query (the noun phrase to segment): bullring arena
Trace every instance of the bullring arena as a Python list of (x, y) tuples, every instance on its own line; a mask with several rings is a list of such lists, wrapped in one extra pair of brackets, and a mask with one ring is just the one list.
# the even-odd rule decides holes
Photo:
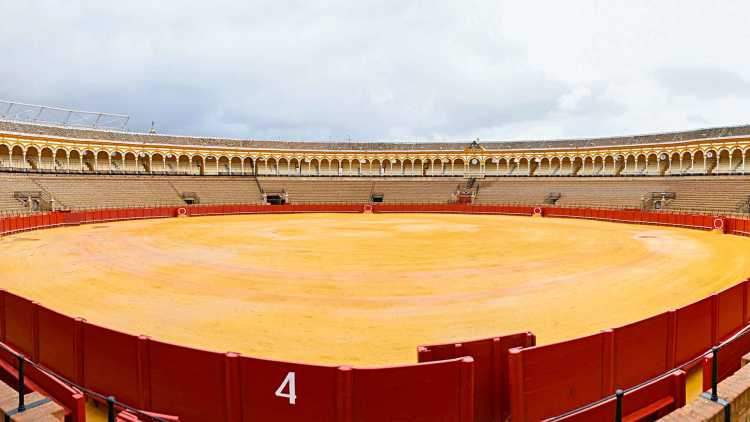
[[(605, 420), (685, 420), (692, 407), (733, 399), (726, 386), (750, 349), (750, 292), (745, 281), (750, 272), (748, 207), (750, 203), (750, 127), (732, 127), (630, 137), (556, 141), (401, 144), (395, 143), (318, 143), (195, 138), (5, 121), (0, 122), (0, 201), (3, 260), (0, 302), (0, 373), (3, 413), (56, 418), (31, 420), (330, 421), (339, 422)], [(715, 386), (719, 401), (699, 397)]]

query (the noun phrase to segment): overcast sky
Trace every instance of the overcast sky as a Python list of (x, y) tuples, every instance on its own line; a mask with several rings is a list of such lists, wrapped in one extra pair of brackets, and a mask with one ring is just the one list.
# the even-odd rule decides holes
[(154, 119), (158, 132), (260, 139), (467, 140), (553, 138), (626, 134), (750, 123), (750, 2), (726, 0), (531, 1), (283, 0), (140, 1), (0, 0), (0, 99), (131, 115), (130, 130), (146, 130)]

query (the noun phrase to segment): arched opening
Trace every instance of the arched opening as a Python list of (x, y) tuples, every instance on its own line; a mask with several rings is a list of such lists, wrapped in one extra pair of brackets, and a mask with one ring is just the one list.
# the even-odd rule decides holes
[(750, 148), (744, 151), (744, 158), (742, 170), (743, 173), (747, 173), (750, 172)]
[(289, 174), (292, 175), (299, 175), (301, 171), (301, 164), (298, 158), (293, 158), (290, 160), (289, 167)]
[(254, 174), (254, 166), (253, 159), (249, 157), (248, 157), (243, 160), (243, 166), (245, 175), (246, 174)]
[(645, 174), (647, 171), (647, 160), (646, 156), (641, 154), (637, 156), (636, 163), (636, 169), (635, 174), (640, 174), (638, 175)]
[(138, 164), (135, 159), (135, 154), (131, 152), (126, 152), (123, 161), (123, 166), (124, 170), (130, 173), (135, 173), (138, 169)]
[(730, 154), (728, 150), (724, 149), (719, 152), (718, 157), (717, 169), (716, 172), (720, 174), (727, 174), (731, 172)]
[(481, 167), (479, 158), (475, 157), (473, 157), (469, 159), (469, 173), (473, 174), (477, 174), (481, 172)]
[(636, 160), (635, 156), (631, 155), (628, 155), (625, 160), (625, 169), (623, 173), (627, 175), (632, 175), (637, 173), (637, 167)]
[(26, 153), (26, 160), (24, 168), (35, 170), (39, 170), (39, 162), (40, 158), (38, 149), (32, 146), (27, 148)]
[(588, 156), (584, 159), (582, 171), (578, 173), (581, 175), (588, 176), (589, 176), (593, 174), (594, 168), (594, 161), (592, 157)]
[(110, 171), (110, 167), (109, 156), (108, 152), (104, 151), (99, 151), (96, 155), (96, 162), (95, 167), (97, 171), (103, 171), (107, 172)]
[(164, 164), (164, 171), (166, 172), (173, 173), (177, 171), (178, 171), (177, 158), (174, 154), (168, 153), (170, 154), (166, 154)]
[(547, 157), (545, 157), (540, 160), (536, 170), (535, 169), (534, 174), (542, 176), (547, 176), (551, 174), (551, 170), (550, 161)]
[(151, 171), (157, 173), (161, 173), (165, 172), (165, 170), (164, 157), (159, 153), (154, 153), (151, 157)]
[(319, 175), (328, 175), (329, 173), (330, 168), (328, 159), (323, 158), (325, 159), (322, 159), (318, 160), (319, 170)]
[(277, 169), (278, 167), (277, 174), (282, 175), (288, 175), (292, 174), (291, 171), (291, 165), (288, 159), (284, 158), (280, 158), (278, 162)]
[(451, 171), (451, 175), (463, 175), (465, 171), (465, 164), (464, 160), (460, 159), (455, 159), (452, 163)]
[(580, 175), (582, 171), (583, 167), (583, 158), (581, 157), (574, 157), (572, 161), (572, 170), (571, 174), (574, 175)]
[(180, 173), (190, 173), (191, 167), (191, 162), (190, 158), (186, 155), (180, 155), (177, 160), (177, 171)]
[(411, 171), (412, 163), (410, 159), (406, 159), (401, 162), (401, 169), (400, 174), (408, 175)]
[(647, 164), (646, 173), (649, 175), (658, 175), (659, 173), (659, 160), (656, 154), (649, 154), (647, 158)]
[(499, 158), (496, 163), (497, 169), (497, 175), (499, 176), (508, 174), (509, 170), (508, 160), (504, 158)]
[(55, 153), (53, 165), (53, 169), (57, 171), (66, 171), (70, 170), (70, 168), (67, 151), (63, 149), (58, 149)]
[(685, 174), (690, 173), (692, 172), (693, 162), (692, 154), (690, 152), (686, 152), (682, 154), (680, 162), (680, 174)]
[(372, 159), (374, 160), (369, 160), (369, 164), (368, 166), (369, 172), (368, 174), (372, 176), (377, 176), (381, 175), (380, 170), (380, 161), (376, 159)]
[(561, 161), (559, 157), (555, 157), (550, 160), (550, 162), (549, 175), (556, 176), (560, 174), (561, 166)]
[(52, 149), (46, 147), (41, 150), (40, 157), (40, 168), (43, 170), (54, 170), (54, 155)]
[(4, 144), (0, 144), (0, 167), (11, 167), (10, 154), (10, 148), (9, 146)]
[(569, 176), (573, 174), (573, 164), (570, 157), (563, 157), (561, 161), (560, 168), (560, 175), (565, 176)]
[(87, 150), (82, 153), (83, 165), (82, 171), (86, 172), (96, 172), (96, 159), (94, 153), (91, 151)]
[(615, 162), (615, 158), (612, 156), (606, 156), (604, 160), (604, 164), (602, 174), (608, 176), (612, 176), (616, 174)]
[(227, 175), (231, 174), (231, 171), (229, 158), (225, 157), (226, 156), (221, 156), (218, 160), (218, 173), (220, 174)]
[(309, 173), (316, 176), (320, 175), (320, 163), (318, 159), (311, 159), (309, 165)]
[(207, 156), (204, 160), (204, 175), (218, 175), (218, 159), (213, 156)]
[(24, 153), (23, 149), (19, 146), (14, 146), (11, 150), (11, 157), (12, 167), (22, 169), (20, 168), (25, 168)]
[(359, 175), (361, 172), (360, 164), (359, 160), (355, 159), (350, 159), (348, 164), (348, 174), (351, 175)]
[(742, 172), (743, 168), (744, 160), (743, 152), (739, 149), (733, 149), (730, 160), (730, 172), (735, 173)]
[(191, 158), (191, 173), (195, 175), (205, 175), (205, 163), (202, 156), (196, 155)]
[(669, 167), (669, 174), (672, 175), (677, 175), (681, 174), (682, 169), (681, 168), (681, 157), (679, 153), (673, 153), (670, 158)]
[(125, 172), (124, 163), (124, 155), (118, 151), (114, 151), (110, 157), (110, 163), (111, 171), (116, 172)]
[(696, 151), (693, 156), (693, 162), (692, 169), (691, 173), (696, 174), (704, 174), (706, 165), (705, 153), (702, 151)]
[(705, 157), (704, 172), (706, 174), (713, 174), (716, 172), (718, 163), (718, 154), (714, 150), (710, 150), (705, 153)]
[(69, 154), (69, 169), (78, 172), (83, 171), (82, 157), (79, 151), (75, 150), (71, 150)]
[(151, 163), (151, 157), (147, 154), (142, 152), (137, 155), (137, 170), (140, 172), (150, 173), (152, 168)]
[[(428, 166), (422, 159), (416, 159), (414, 162), (414, 174), (422, 176), (426, 175), (426, 173)], [(481, 166), (478, 159), (477, 161), (477, 168), (481, 168), (479, 167)]]
[(594, 158), (594, 166), (592, 172), (593, 175), (601, 175), (603, 171), (604, 167), (604, 164), (602, 156), (598, 156)]
[(337, 159), (332, 159), (329, 164), (331, 174), (334, 175), (343, 175), (343, 169), (341, 166), (341, 162)]
[(529, 164), (529, 160), (526, 158), (522, 158), (518, 161), (518, 165), (517, 174), (525, 176), (525, 175), (529, 175), (530, 168)]

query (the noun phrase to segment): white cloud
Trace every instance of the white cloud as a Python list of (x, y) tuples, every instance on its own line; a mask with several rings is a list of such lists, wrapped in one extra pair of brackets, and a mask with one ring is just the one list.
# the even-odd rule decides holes
[(132, 115), (131, 129), (146, 129), (154, 119), (162, 132), (255, 138), (354, 139), (507, 139), (625, 134), (749, 122), (745, 112), (750, 104), (750, 56), (743, 54), (750, 42), (750, 29), (746, 24), (750, 3), (730, 0), (710, 4), (695, 0), (606, 2), (600, 1), (394, 1), (221, 1), (204, 2), (0, 0), (4, 24), (1, 33), (0, 98)]

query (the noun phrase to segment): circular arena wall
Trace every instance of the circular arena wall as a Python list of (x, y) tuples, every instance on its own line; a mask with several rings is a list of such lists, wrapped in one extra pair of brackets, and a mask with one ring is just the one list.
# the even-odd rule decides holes
[[(2, 339), (70, 379), (97, 391), (111, 393), (132, 406), (181, 416), (182, 420), (333, 420), (382, 421), (397, 415), (403, 420), (485, 420), (512, 412), (515, 420), (533, 420), (554, 415), (682, 365), (748, 322), (747, 286), (743, 283), (712, 297), (747, 272), (746, 239), (658, 226), (693, 227), (746, 235), (746, 221), (721, 217), (623, 211), (450, 205), (374, 206), (375, 215), (270, 215), (154, 220), (108, 225), (113, 220), (245, 213), (362, 212), (364, 206), (213, 206), (61, 213), (3, 219), (2, 232), (21, 232), (40, 227), (94, 223), (84, 226), (4, 238), (4, 255), (18, 265), (7, 266), (1, 312)], [(582, 387), (572, 398), (552, 387), (545, 393), (554, 407), (527, 406), (539, 400), (523, 381), (535, 370), (552, 385), (581, 382), (580, 376), (609, 380), (597, 388)], [(540, 215), (644, 223), (652, 226), (603, 224), (593, 221), (454, 214), (458, 213)], [(359, 365), (407, 363), (414, 360), (416, 344), (435, 344), (418, 349), (421, 364), (362, 370)], [(708, 338), (680, 344), (685, 329), (693, 338), (707, 320)], [(491, 361), (510, 364), (502, 368), (487, 368), (486, 346), (502, 354)], [(508, 388), (498, 392), (491, 381), (499, 372), (510, 378)], [(507, 348), (535, 344), (530, 328), (544, 346), (528, 347), (508, 358)], [(595, 332), (610, 325), (622, 328), (561, 343), (554, 342)], [(591, 368), (592, 362), (610, 358), (613, 371)], [(243, 355), (206, 352), (173, 344), (239, 352)], [(556, 375), (550, 368), (581, 366), (587, 369)], [(633, 330), (662, 342), (634, 342)], [(433, 215), (381, 215), (377, 212), (429, 212)], [(576, 344), (580, 360), (560, 351)], [(541, 354), (549, 364), (523, 366)], [(449, 342), (481, 337), (489, 340), (454, 345)], [(636, 356), (645, 356), (646, 366), (631, 363)], [(357, 364), (358, 368), (328, 366), (343, 362)], [(89, 321), (70, 319), (61, 314), (85, 316)], [(630, 322), (645, 317), (646, 327)], [(154, 339), (124, 333), (152, 335)], [(274, 359), (309, 362), (297, 364)], [(500, 403), (488, 398), (499, 394)]]

